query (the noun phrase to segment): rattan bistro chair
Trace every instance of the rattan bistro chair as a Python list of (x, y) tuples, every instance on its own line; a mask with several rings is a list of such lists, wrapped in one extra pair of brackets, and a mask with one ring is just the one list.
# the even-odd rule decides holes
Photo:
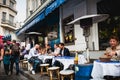
[(70, 79), (71, 80), (75, 80), (73, 79), (74, 75), (74, 71), (72, 70), (63, 70), (61, 71), (60, 72), (61, 80), (64, 80), (65, 77), (69, 77)]
[[(48, 75), (48, 70), (49, 64), (40, 64), (40, 67), (41, 75), (46, 74)], [(46, 71), (44, 71), (45, 68)]]
[[(60, 67), (49, 67), (48, 70), (50, 76), (50, 80), (56, 79), (59, 80), (60, 79), (59, 72)], [(55, 72), (56, 76), (54, 78), (53, 76)]]

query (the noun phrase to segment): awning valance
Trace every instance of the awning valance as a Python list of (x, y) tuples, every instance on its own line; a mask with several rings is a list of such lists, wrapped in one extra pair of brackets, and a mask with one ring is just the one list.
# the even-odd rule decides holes
[(57, 8), (67, 0), (54, 0), (53, 2), (46, 7), (45, 6), (45, 10), (44, 8), (39, 14), (38, 12), (38, 16), (35, 17), (30, 21), (24, 25), (22, 25), (24, 26), (15, 33), (18, 35), (19, 35), (24, 32), (28, 29), (33, 26), (37, 23), (43, 20), (45, 17), (46, 16)]

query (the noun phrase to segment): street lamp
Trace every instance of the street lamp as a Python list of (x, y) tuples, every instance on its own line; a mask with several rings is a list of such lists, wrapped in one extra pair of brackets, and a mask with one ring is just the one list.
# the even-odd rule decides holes
[(89, 45), (88, 45), (90, 33), (90, 26), (91, 28), (93, 23), (97, 23), (102, 21), (108, 18), (110, 16), (107, 14), (94, 14), (92, 15), (86, 15), (78, 18), (68, 23), (67, 25), (76, 24), (80, 24), (80, 26), (83, 30), (83, 35), (85, 38), (86, 44), (86, 48), (87, 60), (88, 64), (90, 62), (90, 58), (89, 49)]

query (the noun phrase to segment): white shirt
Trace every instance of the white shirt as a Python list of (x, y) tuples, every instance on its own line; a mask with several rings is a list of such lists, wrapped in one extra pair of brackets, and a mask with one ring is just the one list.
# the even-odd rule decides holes
[(58, 47), (59, 48), (55, 48), (54, 53), (55, 54), (59, 54), (60, 52), (60, 48)]
[(29, 59), (32, 57), (40, 56), (39, 55), (39, 53), (35, 48), (34, 46), (31, 50), (30, 48), (28, 60)]
[(64, 48), (61, 53), (62, 53), (62, 56), (64, 56)]
[(28, 44), (26, 46), (26, 50), (30, 50), (31, 46), (32, 45)]

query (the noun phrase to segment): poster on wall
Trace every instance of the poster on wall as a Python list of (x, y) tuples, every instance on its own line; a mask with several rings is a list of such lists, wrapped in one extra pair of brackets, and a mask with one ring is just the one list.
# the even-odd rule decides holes
[(64, 36), (64, 40), (65, 44), (74, 44), (74, 25), (66, 25), (66, 24), (74, 19), (74, 16), (72, 15), (68, 17), (63, 20), (63, 26)]
[(58, 26), (56, 25), (52, 25), (54, 26), (50, 26), (48, 29), (48, 35), (47, 33), (48, 40), (53, 40), (58, 38)]
[(65, 38), (65, 43), (73, 43), (74, 41), (74, 40), (73, 36), (74, 38), (73, 33), (73, 26), (65, 26), (65, 33), (64, 38), (65, 36), (64, 40)]

